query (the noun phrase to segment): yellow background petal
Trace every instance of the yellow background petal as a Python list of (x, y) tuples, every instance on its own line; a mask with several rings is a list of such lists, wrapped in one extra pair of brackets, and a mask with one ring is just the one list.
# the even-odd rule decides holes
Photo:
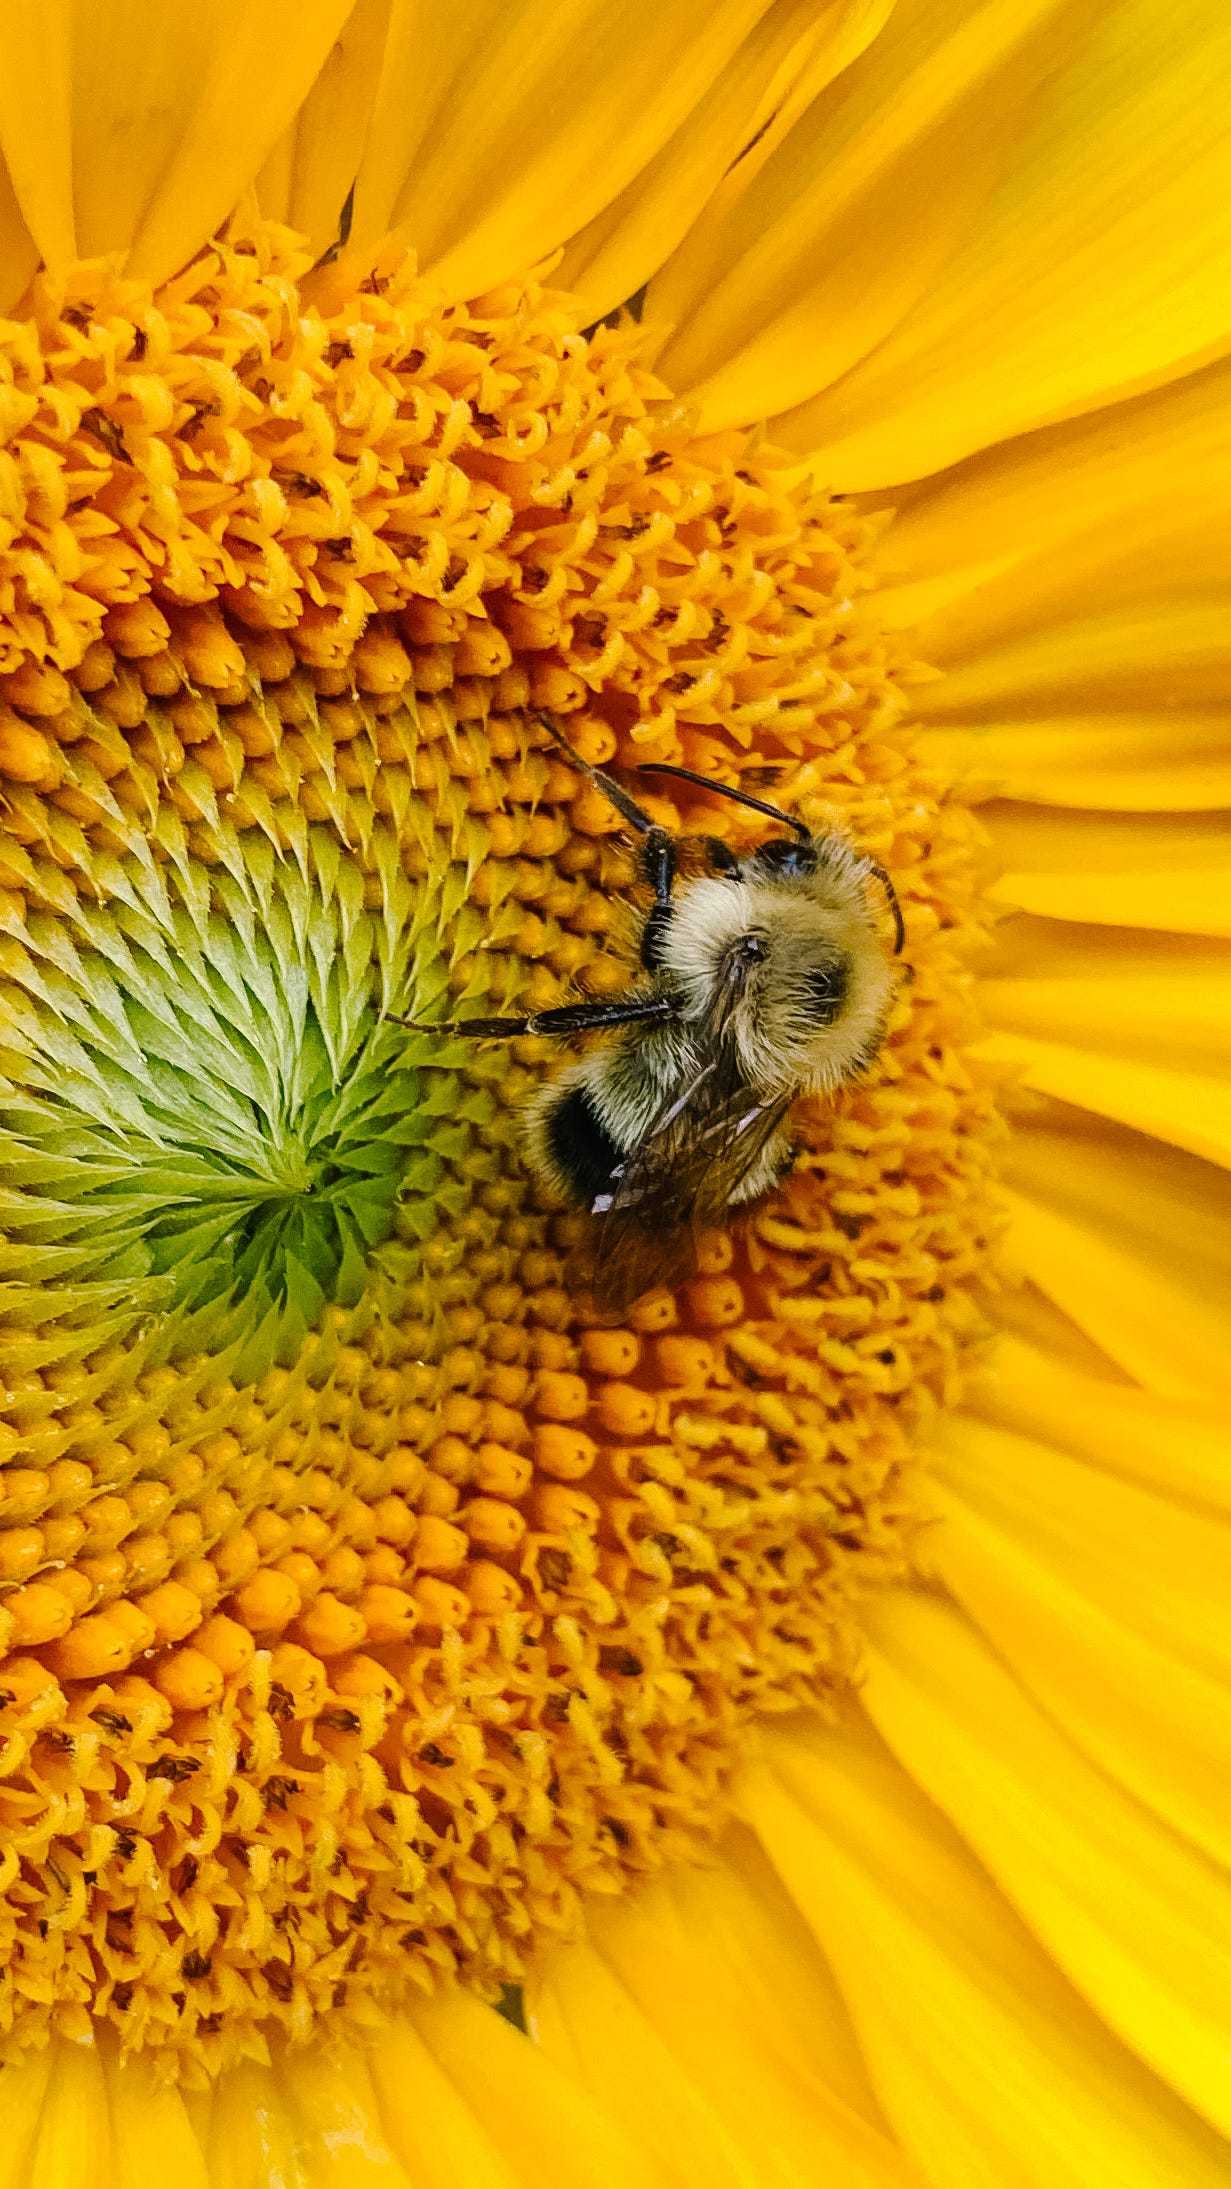
[(1006, 1198), (1011, 1220), (1005, 1248), (1014, 1265), (1037, 1284), (1130, 1375), (1157, 1393), (1186, 1398), (1231, 1394), (1231, 1358), (1225, 1340), (1231, 1313), (1231, 1188), (1226, 1172), (1111, 1123), (1038, 1097), (1037, 1110), (1025, 1105), (1016, 1115), (1005, 1151)]
[(0, 139), (21, 207), (45, 261), (55, 269), (78, 256), (124, 251), (130, 271), (158, 282), (177, 270), (229, 214), (306, 95), (347, 15), (352, 0), (166, 0), (153, 10), (140, 0), (50, 0), (35, 11), (10, 11), (0, 25)]
[(922, 731), (920, 750), (935, 766), (977, 798), (991, 796), (1092, 810), (1139, 812), (1200, 812), (1231, 808), (1231, 757), (1224, 711), (1164, 711), (1047, 716), (1041, 719), (997, 720), (972, 726)]
[(633, 2189), (677, 2189), (668, 2171), (540, 2050), (471, 1995), (453, 1991), (424, 2004), (411, 2018), (424, 2044), (510, 2164), (518, 2181), (531, 2189), (548, 2182), (562, 2189), (607, 2189), (614, 2181)]
[(610, 204), (568, 243), (555, 280), (582, 299), (588, 315), (597, 318), (629, 299), (662, 263), (700, 214), (709, 219), (742, 193), (800, 114), (879, 32), (895, 0), (776, 0), (666, 145)]
[[(965, 1403), (987, 1420), (1086, 1456), (1105, 1470), (1231, 1516), (1231, 1422), (1222, 1406), (1159, 1397), (1130, 1385), (1099, 1380), (1096, 1399), (1091, 1400), (1091, 1378), (1058, 1365), (1051, 1348), (1045, 1355), (1023, 1336), (1002, 1336), (971, 1386)], [(1114, 1375), (1113, 1364), (1105, 1362), (1106, 1373)]]
[(4, 2131), (0, 2139), (0, 2189), (26, 2189), (30, 2171), (29, 2160), (35, 2141), (51, 2067), (53, 2048), (49, 2048), (6, 2066)]
[(651, 290), (650, 307), (678, 330), (659, 363), (673, 387), (700, 390), (707, 421), (719, 426), (778, 409), (777, 436), (814, 456), (819, 473), (838, 487), (870, 487), (921, 476), (988, 444), (1179, 373), (1231, 343), (1231, 284), (1214, 273), (1231, 243), (1231, 141), (1223, 123), (1231, 80), (1231, 19), (1219, 0), (1105, 0), (1101, 7), (903, 0), (880, 39), (788, 137), (721, 231), (690, 239)]
[(1056, 1960), (1114, 2030), (1224, 2132), (1231, 2128), (1231, 2087), (1226, 2076), (1226, 2040), (1231, 2021), (1231, 1916), (1225, 1876), (1094, 1770), (1035, 1707), (962, 1618), (939, 1601), (902, 1591), (878, 1601), (872, 1620), (865, 1707), (894, 1752), (967, 1838)]
[(263, 167), (257, 181), (257, 196), (262, 214), (284, 222), (306, 235), (318, 258), (340, 240), (339, 223), (366, 144), (370, 115), (382, 68), (392, 0), (357, 0), (339, 27), (315, 83)]
[(597, 0), (564, 0), (549, 10), (508, 6), (505, 0), (462, 0), (447, 9), (394, 0), (388, 45), (355, 194), (353, 239), (358, 248), (400, 225), (442, 295), (469, 296), (536, 264), (603, 209), (668, 143), (760, 20), (768, 0), (663, 0), (635, 20)]
[[(960, 1416), (940, 1424), (930, 1446), (931, 1488), (943, 1520), (921, 1546), (926, 1569), (944, 1581), (1028, 1690), (1083, 1752), (1207, 1853), (1231, 1867), (1231, 1705), (1226, 1605), (1231, 1588), (1231, 1537), (1204, 1513), (1199, 1520), (1052, 1449)], [(1098, 1404), (1097, 1390), (1087, 1387), (1087, 1404)]]
[(794, 1722), (766, 1743), (773, 1769), (744, 1775), (738, 1797), (833, 1966), (859, 2029), (874, 2080), (898, 2134), (939, 2189), (1084, 2189), (1113, 2180), (1119, 2189), (1216, 2189), (1225, 2168), (1225, 2146), (1120, 2046), (1059, 1973), (936, 1810), (868, 1731), (856, 1724), (828, 1731)]
[[(758, 1849), (737, 1833), (724, 1852), (739, 1868), (675, 1874), (632, 1902), (590, 1911), (593, 1947), (549, 1971), (543, 1995), (544, 2041), (632, 2125), (678, 2082), (682, 2103), (645, 2133), (686, 2183), (701, 2179), (719, 2189), (769, 2180), (806, 2189), (820, 2172), (844, 2189), (905, 2189), (914, 2172), (884, 2135), (841, 2004), (811, 1940), (794, 1935), (790, 1906)], [(634, 2074), (620, 2092), (625, 2067), (616, 2034), (626, 2016), (647, 2078)], [(597, 2012), (611, 2039), (596, 2046), (590, 2015)], [(536, 1994), (532, 2021), (540, 2031), (540, 2005)]]

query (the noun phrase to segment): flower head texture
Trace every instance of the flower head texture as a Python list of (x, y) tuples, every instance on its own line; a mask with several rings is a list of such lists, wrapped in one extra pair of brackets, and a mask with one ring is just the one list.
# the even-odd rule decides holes
[[(654, 9), (235, 0), (159, 11), (41, 6), (0, 29), (0, 1255), (0, 2039), (11, 2189), (538, 2189), (921, 2189), (1218, 2189), (1231, 2140), (1228, 1662), (1227, 747), (1230, 19), (1206, 0), (668, 0)], [(610, 769), (671, 835), (745, 855), (766, 826), (706, 786), (741, 790), (847, 842), (889, 878), (904, 933), (868, 890), (890, 996), (880, 1052), (834, 1090), (798, 1101), (780, 1185), (697, 1240), (693, 1274), (598, 1316), (575, 1277), (588, 1229), (537, 1178), (522, 1122), (560, 1041), (470, 1039), (464, 1022), (620, 996), (634, 979), (638, 862), (591, 769)]]

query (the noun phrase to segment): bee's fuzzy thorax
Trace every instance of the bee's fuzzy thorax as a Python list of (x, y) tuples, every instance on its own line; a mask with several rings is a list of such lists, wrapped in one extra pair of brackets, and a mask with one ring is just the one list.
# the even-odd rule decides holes
[[(731, 1003), (727, 1023), (750, 1084), (768, 1090), (822, 1091), (834, 1087), (871, 1061), (882, 1040), (894, 980), (867, 907), (865, 863), (840, 840), (821, 840), (822, 857), (813, 873), (781, 878), (756, 874), (754, 861), (746, 862), (737, 877), (700, 878), (679, 887), (661, 947), (661, 978), (681, 994), (684, 1021), (703, 1021), (728, 980), (728, 965), (742, 938), (758, 937), (764, 954), (748, 971), (743, 992)], [(832, 1002), (827, 1013), (817, 1006), (817, 984), (826, 978)]]

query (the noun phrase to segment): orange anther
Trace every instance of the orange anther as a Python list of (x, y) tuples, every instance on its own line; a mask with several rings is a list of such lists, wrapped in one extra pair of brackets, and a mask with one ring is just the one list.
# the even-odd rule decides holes
[(391, 1495), (380, 1500), (371, 1510), (377, 1538), (383, 1543), (400, 1547), (409, 1541), (415, 1530), (415, 1516), (404, 1497)]
[(300, 1631), (309, 1647), (325, 1658), (354, 1648), (365, 1638), (366, 1626), (361, 1613), (328, 1592), (322, 1591), (299, 1622)]
[(140, 1597), (140, 1609), (153, 1621), (158, 1642), (164, 1644), (181, 1641), (199, 1626), (203, 1616), (201, 1600), (198, 1595), (179, 1581), (169, 1580)]
[(461, 1627), (469, 1616), (471, 1608), (469, 1600), (461, 1590), (430, 1576), (425, 1576), (415, 1584), (412, 1594), (419, 1610), (422, 1621), (428, 1625)]
[(745, 1304), (742, 1289), (736, 1280), (730, 1276), (717, 1275), (697, 1278), (686, 1290), (693, 1320), (703, 1328), (724, 1328), (736, 1324), (745, 1316)]
[(4, 1598), (4, 1608), (14, 1620), (13, 1642), (18, 1647), (36, 1647), (52, 1641), (67, 1633), (73, 1618), (73, 1607), (66, 1595), (56, 1587), (36, 1582), (14, 1590)]
[(159, 1691), (174, 1708), (188, 1710), (206, 1709), (220, 1701), (224, 1691), (223, 1673), (211, 1657), (196, 1648), (190, 1647), (176, 1651), (155, 1667), (152, 1678)]
[(537, 1378), (534, 1396), (535, 1411), (540, 1418), (549, 1421), (565, 1423), (579, 1419), (586, 1413), (589, 1402), (589, 1389), (582, 1377), (555, 1371), (545, 1371)]
[(469, 1547), (468, 1539), (461, 1529), (436, 1516), (428, 1515), (420, 1519), (416, 1528), (412, 1554), (415, 1565), (431, 1572), (448, 1571), (460, 1564), (467, 1554)]
[(580, 1341), (582, 1363), (589, 1373), (604, 1377), (626, 1378), (637, 1365), (641, 1354), (641, 1342), (635, 1334), (626, 1330), (590, 1330), (582, 1333)]
[(302, 1608), (303, 1598), (300, 1590), (290, 1575), (276, 1568), (267, 1568), (257, 1573), (234, 1598), (234, 1612), (244, 1628), (257, 1635), (280, 1631), (296, 1618)]
[(466, 1568), (461, 1578), (467, 1596), (474, 1611), (486, 1618), (498, 1618), (515, 1609), (522, 1599), (522, 1587), (517, 1578), (489, 1560), (477, 1560)]
[(364, 1566), (362, 1555), (350, 1545), (343, 1545), (332, 1551), (323, 1563), (322, 1578), (327, 1588), (344, 1597), (352, 1596), (363, 1586)]
[(493, 1442), (485, 1442), (477, 1449), (475, 1478), (478, 1488), (488, 1495), (515, 1499), (526, 1493), (532, 1479), (533, 1465), (529, 1458)]
[(232, 1589), (242, 1587), (257, 1570), (260, 1560), (259, 1548), (251, 1531), (245, 1527), (239, 1529), (226, 1540), (215, 1545), (211, 1557), (225, 1586)]
[(66, 1636), (52, 1645), (50, 1660), (53, 1669), (59, 1677), (69, 1679), (105, 1677), (124, 1671), (144, 1648), (151, 1647), (156, 1638), (153, 1622), (137, 1613), (135, 1619), (120, 1616), (125, 1612), (134, 1613), (135, 1607), (117, 1604), (84, 1619)]
[(369, 1584), (395, 1587), (400, 1586), (408, 1570), (408, 1564), (404, 1551), (383, 1543), (364, 1555), (365, 1581)]
[(41, 1529), (27, 1526), (9, 1529), (0, 1535), (0, 1581), (9, 1583), (22, 1581), (34, 1572), (44, 1560), (44, 1539)]
[(282, 1688), (291, 1699), (292, 1715), (297, 1718), (313, 1715), (322, 1705), (326, 1691), (326, 1677), (320, 1659), (299, 1644), (284, 1642), (272, 1650), (270, 1667), (272, 1682)]
[(411, 1632), (416, 1620), (416, 1605), (410, 1596), (396, 1588), (377, 1584), (364, 1588), (359, 1598), (358, 1608), (365, 1623), (368, 1638), (375, 1643), (388, 1643), (404, 1639)]
[(647, 1435), (653, 1428), (656, 1412), (655, 1400), (651, 1394), (624, 1382), (611, 1382), (601, 1386), (596, 1395), (596, 1412), (604, 1428), (615, 1437), (635, 1439)]
[(536, 1523), (548, 1534), (564, 1534), (572, 1528), (594, 1533), (601, 1519), (601, 1507), (594, 1498), (570, 1485), (562, 1483), (543, 1483), (535, 1493), (534, 1508)]
[(456, 1484), (437, 1474), (430, 1472), (425, 1481), (418, 1500), (420, 1514), (444, 1518), (456, 1511), (460, 1498), (460, 1493)]
[(685, 1336), (668, 1335), (658, 1339), (655, 1348), (655, 1359), (660, 1374), (667, 1385), (680, 1387), (703, 1386), (712, 1378), (715, 1366), (714, 1348), (707, 1341)]
[(277, 1561), (274, 1570), (286, 1576), (296, 1587), (305, 1603), (310, 1601), (319, 1590), (321, 1583), (320, 1571), (316, 1561), (303, 1551), (290, 1551)]
[(251, 1635), (235, 1620), (219, 1612), (209, 1618), (196, 1633), (195, 1646), (209, 1656), (226, 1678), (235, 1678), (245, 1670), (251, 1661), (255, 1648)]
[(464, 1508), (461, 1516), (472, 1541), (489, 1551), (507, 1553), (515, 1549), (525, 1532), (526, 1524), (524, 1517), (515, 1507), (495, 1498), (481, 1496), (470, 1501)]
[(558, 1479), (570, 1481), (580, 1479), (590, 1472), (597, 1458), (598, 1448), (593, 1439), (580, 1430), (554, 1421), (537, 1424), (534, 1433), (533, 1457), (536, 1469)]
[(42, 786), (55, 781), (56, 774), (54, 747), (48, 737), (24, 721), (8, 707), (0, 707), (0, 776), (12, 782)]

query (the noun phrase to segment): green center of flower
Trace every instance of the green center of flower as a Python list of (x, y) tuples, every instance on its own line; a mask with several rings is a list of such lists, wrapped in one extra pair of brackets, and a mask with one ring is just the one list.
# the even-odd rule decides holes
[(394, 863), (366, 875), (322, 829), (304, 844), (301, 861), (266, 848), (263, 858), (223, 824), (213, 870), (190, 857), (165, 867), (131, 853), (124, 891), (105, 906), (75, 894), (60, 915), (34, 914), (8, 962), (6, 1096), (0, 1115), (0, 1160), (34, 1192), (21, 1275), (74, 1301), (119, 1319), (163, 1317), (171, 1356), (237, 1344), (245, 1377), (292, 1358), (328, 1304), (353, 1307), (378, 1275), (403, 1279), (432, 1220), (430, 1198), (441, 1182), (441, 1112), (457, 1105), (451, 1076), (423, 1069), (441, 1059), (441, 1044), (390, 1021), (445, 985), (421, 902)]

